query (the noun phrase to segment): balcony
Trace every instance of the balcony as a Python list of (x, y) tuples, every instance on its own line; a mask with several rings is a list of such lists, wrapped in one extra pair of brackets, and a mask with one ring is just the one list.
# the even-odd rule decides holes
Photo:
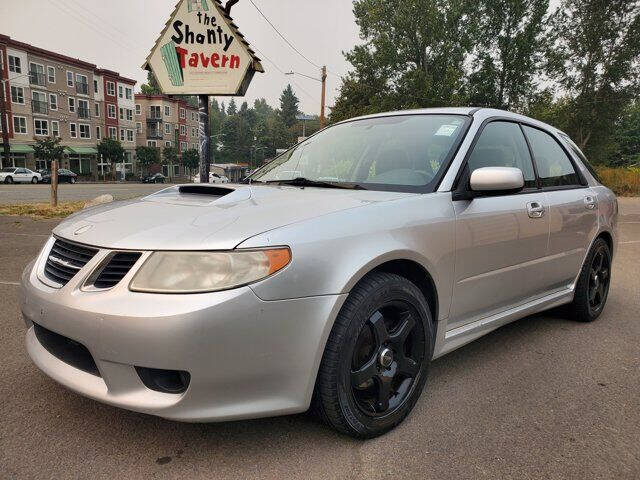
[(83, 119), (89, 119), (90, 117), (90, 112), (89, 108), (83, 107), (79, 107), (78, 106), (77, 111), (78, 118)]
[(163, 135), (162, 130), (154, 128), (147, 130), (147, 139), (157, 139), (161, 140), (163, 139)]
[(46, 81), (45, 74), (34, 71), (30, 71), (29, 74), (30, 84), (33, 85), (40, 86), (44, 86), (46, 85)]
[(78, 82), (76, 82), (76, 93), (84, 95), (88, 95), (89, 93), (88, 83)]
[(48, 112), (48, 103), (44, 101), (34, 100), (31, 101), (32, 106), (32, 110), (34, 114), (42, 114), (46, 115)]

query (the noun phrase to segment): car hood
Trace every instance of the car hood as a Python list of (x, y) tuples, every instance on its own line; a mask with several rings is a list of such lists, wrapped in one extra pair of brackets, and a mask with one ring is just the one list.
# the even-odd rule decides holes
[(71, 216), (54, 229), (53, 234), (79, 243), (114, 249), (167, 250), (209, 250), (232, 249), (250, 237), (273, 229), (346, 209), (353, 209), (374, 203), (394, 200), (415, 194), (406, 193), (339, 189), (303, 188), (287, 186), (247, 185), (190, 185), (170, 187), (152, 195), (140, 199), (103, 205), (82, 211)]

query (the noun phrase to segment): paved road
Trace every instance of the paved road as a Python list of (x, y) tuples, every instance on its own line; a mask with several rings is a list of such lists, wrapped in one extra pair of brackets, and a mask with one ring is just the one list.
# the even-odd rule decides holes
[(638, 274), (640, 251), (640, 200), (622, 200), (622, 243), (615, 260), (613, 283), (608, 306), (597, 323), (582, 325), (546, 314), (530, 317), (503, 328), (433, 363), (429, 384), (410, 418), (395, 431), (372, 441), (360, 442), (336, 434), (307, 415), (210, 425), (182, 424), (112, 408), (81, 397), (52, 382), (32, 365), (23, 348), (24, 328), (16, 301), (18, 273), (36, 253), (55, 222), (0, 217), (0, 240), (3, 244), (0, 270), (0, 478), (250, 478), (459, 479), (506, 478), (585, 479), (640, 479), (640, 278)]
[[(79, 183), (74, 185), (66, 184), (59, 185), (59, 201), (82, 201), (89, 200), (104, 194), (112, 194), (115, 200), (124, 200), (152, 193), (166, 187), (166, 185), (128, 183), (116, 184), (87, 184)], [(0, 204), (41, 203), (48, 203), (50, 196), (50, 185), (40, 184), (36, 185), (26, 184), (0, 184)]]

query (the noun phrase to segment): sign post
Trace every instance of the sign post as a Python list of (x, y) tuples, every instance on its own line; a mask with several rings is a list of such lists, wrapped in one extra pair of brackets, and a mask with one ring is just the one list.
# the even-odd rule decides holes
[(180, 0), (156, 42), (143, 67), (153, 73), (162, 92), (167, 95), (180, 95), (199, 96), (199, 141), (201, 157), (200, 174), (201, 182), (209, 183), (209, 163), (211, 159), (209, 120), (209, 96), (244, 96), (256, 72), (264, 73), (264, 69), (259, 59), (233, 21), (230, 15), (230, 9), (239, 0), (229, 0), (225, 6), (218, 0)]

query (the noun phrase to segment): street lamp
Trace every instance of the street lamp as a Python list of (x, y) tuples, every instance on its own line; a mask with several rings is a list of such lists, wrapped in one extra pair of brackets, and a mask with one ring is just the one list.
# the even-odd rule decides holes
[(323, 66), (321, 70), (321, 77), (320, 79), (304, 74), (297, 72), (292, 71), (284, 74), (290, 76), (295, 75), (299, 75), (318, 82), (322, 84), (321, 102), (321, 106), (320, 121), (321, 127), (324, 127), (326, 123), (325, 115), (326, 93), (326, 85), (327, 71), (326, 66)]

